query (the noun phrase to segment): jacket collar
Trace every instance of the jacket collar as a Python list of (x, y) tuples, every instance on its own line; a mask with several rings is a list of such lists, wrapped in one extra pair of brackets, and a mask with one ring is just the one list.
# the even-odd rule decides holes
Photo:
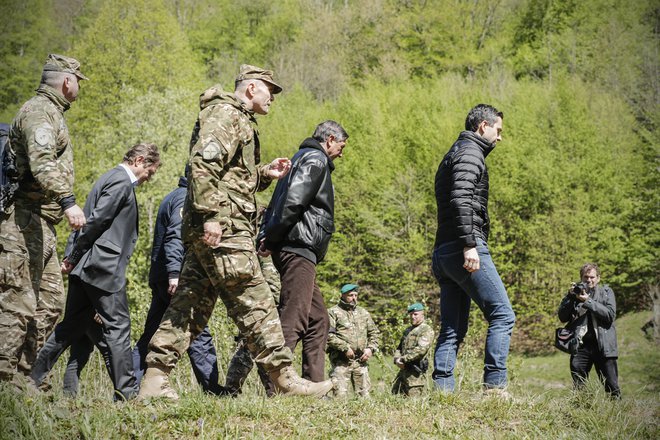
[(37, 94), (45, 97), (49, 99), (59, 110), (63, 112), (69, 109), (71, 104), (62, 94), (53, 88), (45, 84), (41, 84), (37, 90)]
[(308, 148), (317, 150), (323, 152), (328, 159), (328, 163), (331, 173), (335, 168), (334, 162), (330, 158), (327, 153), (323, 148), (321, 144), (315, 139), (310, 137), (305, 139), (301, 144), (299, 148), (300, 149)]
[(354, 305), (346, 302), (340, 299), (339, 304), (338, 302), (339, 307), (345, 310), (349, 311), (353, 311), (357, 308), (357, 304)]
[(179, 179), (178, 187), (187, 188), (188, 186), (188, 182), (186, 177), (182, 176)]
[(484, 159), (495, 147), (495, 143), (490, 143), (480, 136), (475, 132), (469, 131), (462, 131), (459, 136), (458, 140), (466, 140), (475, 143), (482, 151), (484, 155)]

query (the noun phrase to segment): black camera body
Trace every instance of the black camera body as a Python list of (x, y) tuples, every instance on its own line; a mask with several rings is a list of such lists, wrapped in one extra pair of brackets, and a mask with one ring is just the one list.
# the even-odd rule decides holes
[(583, 292), (587, 290), (588, 286), (585, 283), (581, 282), (577, 282), (579, 283), (575, 283), (571, 291), (574, 295), (579, 295)]

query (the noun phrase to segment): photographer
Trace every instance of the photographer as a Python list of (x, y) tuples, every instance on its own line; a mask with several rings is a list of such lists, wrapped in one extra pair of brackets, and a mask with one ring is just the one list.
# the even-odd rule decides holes
[(578, 335), (579, 345), (576, 354), (571, 355), (570, 362), (571, 375), (576, 389), (581, 388), (585, 383), (592, 366), (594, 366), (599, 377), (604, 383), (605, 389), (613, 398), (620, 398), (620, 391), (618, 383), (618, 376), (617, 359), (618, 355), (616, 333), (614, 322), (616, 315), (616, 305), (614, 293), (608, 285), (599, 285), (600, 273), (598, 266), (592, 263), (586, 263), (580, 270), (581, 282), (573, 285), (560, 304), (558, 311), (558, 317), (563, 322), (572, 322), (578, 319), (583, 320), (584, 324), (575, 330)]

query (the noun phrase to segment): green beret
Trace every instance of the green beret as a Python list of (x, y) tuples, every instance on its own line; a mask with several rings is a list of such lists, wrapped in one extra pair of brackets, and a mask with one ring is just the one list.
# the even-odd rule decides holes
[(80, 63), (76, 59), (56, 54), (49, 54), (42, 71), (51, 71), (68, 73), (76, 75), (80, 79), (85, 80), (89, 80), (80, 70)]
[(342, 295), (349, 292), (356, 290), (360, 287), (359, 286), (355, 284), (345, 284), (341, 289), (341, 293)]
[(423, 311), (425, 308), (423, 304), (418, 302), (408, 306), (407, 311), (409, 313), (417, 311)]
[(236, 78), (235, 82), (236, 84), (244, 80), (252, 79), (256, 79), (264, 81), (270, 84), (274, 87), (272, 93), (277, 94), (282, 91), (282, 87), (273, 80), (273, 71), (260, 68), (255, 66), (245, 64), (240, 66), (239, 74)]

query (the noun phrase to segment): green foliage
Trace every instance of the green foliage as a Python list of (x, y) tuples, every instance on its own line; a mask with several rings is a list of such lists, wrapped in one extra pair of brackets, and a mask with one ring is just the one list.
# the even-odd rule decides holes
[[(390, 387), (397, 370), (389, 356), (378, 355), (369, 362), (373, 390), (370, 399), (355, 398), (324, 400), (278, 397), (267, 399), (255, 371), (249, 376), (242, 395), (235, 399), (219, 398), (203, 394), (196, 383), (186, 356), (174, 371), (174, 385), (182, 395), (179, 402), (152, 401), (146, 404), (135, 402), (123, 404), (111, 403), (111, 386), (100, 356), (96, 352), (82, 375), (80, 395), (75, 400), (64, 397), (60, 390), (64, 364), (59, 362), (52, 380), (54, 390), (40, 395), (18, 394), (5, 384), (0, 384), (0, 438), (22, 439), (99, 438), (179, 439), (190, 438), (408, 438), (414, 433), (415, 438), (512, 438), (609, 438), (644, 439), (657, 438), (660, 431), (657, 415), (659, 410), (657, 366), (660, 354), (655, 344), (645, 339), (639, 329), (647, 314), (637, 313), (618, 320), (620, 347), (619, 369), (623, 396), (622, 401), (610, 401), (593, 375), (583, 392), (572, 393), (567, 354), (561, 353), (539, 357), (514, 357), (509, 361), (511, 402), (484, 397), (481, 392), (482, 358), (480, 352), (469, 348), (460, 352), (457, 368), (458, 376), (458, 393), (448, 395), (431, 391), (420, 398), (408, 399), (390, 394)], [(228, 352), (219, 340), (220, 378), (224, 375)]]
[[(433, 179), (439, 161), (460, 132), (466, 112), (478, 102), (490, 102), (505, 111), (504, 140), (488, 158), (491, 181), (492, 252), (518, 317), (513, 343), (516, 350), (532, 352), (548, 350), (558, 301), (584, 261), (597, 261), (616, 294), (620, 313), (647, 307), (647, 288), (657, 285), (660, 242), (658, 179), (658, 7), (650, 0), (629, 3), (606, 0), (403, 0), (309, 0), (259, 1), (163, 0), (133, 1), (65, 0), (57, 1), (31, 0), (11, 3), (1, 40), (0, 111), (8, 121), (37, 84), (41, 65), (48, 52), (62, 51), (79, 59), (89, 78), (67, 116), (75, 148), (77, 196), (81, 201), (96, 179), (119, 162), (126, 148), (139, 141), (156, 142), (163, 154), (163, 165), (153, 181), (138, 189), (141, 219), (139, 243), (129, 268), (131, 311), (141, 317), (148, 306), (147, 276), (153, 222), (158, 203), (175, 185), (186, 160), (189, 138), (198, 108), (197, 97), (207, 86), (219, 82), (230, 90), (239, 64), (250, 63), (274, 69), (286, 91), (277, 96), (270, 115), (259, 118), (264, 161), (294, 154), (301, 141), (324, 119), (335, 119), (345, 126), (351, 137), (334, 175), (337, 231), (317, 277), (328, 304), (334, 304), (339, 286), (348, 280), (362, 285), (361, 303), (371, 311), (384, 334), (384, 349), (393, 349), (406, 322), (405, 307), (415, 301), (425, 301), (434, 320), (438, 317), (437, 285), (429, 267), (436, 226)], [(470, 321), (473, 347), (481, 346), (485, 323), (476, 309)], [(220, 318), (218, 331), (231, 338), (231, 326)], [(272, 188), (257, 197), (267, 205)], [(59, 225), (60, 241), (68, 232)]]

